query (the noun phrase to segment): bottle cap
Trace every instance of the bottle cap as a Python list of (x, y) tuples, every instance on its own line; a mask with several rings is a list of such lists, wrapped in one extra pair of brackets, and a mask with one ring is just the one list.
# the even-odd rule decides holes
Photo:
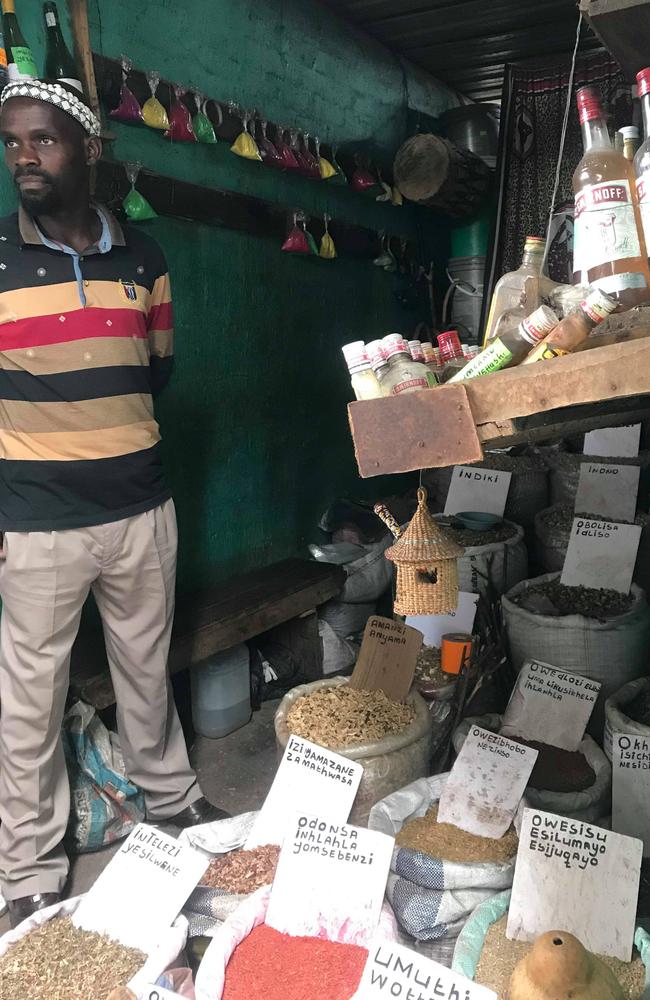
[(636, 77), (638, 88), (638, 94), (640, 98), (650, 93), (650, 67), (640, 70)]
[(412, 340), (408, 341), (408, 345), (412, 358), (417, 361), (422, 362), (424, 361), (424, 354), (420, 340)]
[(438, 335), (437, 339), (440, 355), (440, 362), (442, 363), (463, 357), (463, 353), (459, 337), (456, 330), (450, 330)]
[(524, 252), (539, 252), (545, 250), (546, 242), (545, 238), (534, 236), (526, 236), (524, 248)]
[(621, 127), (618, 131), (620, 132), (624, 139), (639, 139), (639, 130), (637, 126), (631, 125)]
[(519, 331), (524, 339), (530, 343), (535, 344), (539, 341), (557, 325), (559, 321), (558, 317), (552, 309), (545, 305), (541, 305), (532, 313), (522, 321), (519, 327)]
[(580, 308), (597, 324), (604, 320), (618, 308), (618, 302), (599, 289), (593, 289), (580, 304)]
[(380, 340), (377, 339), (367, 344), (366, 351), (373, 366), (379, 366), (385, 362), (385, 354)]
[(421, 345), (425, 363), (435, 363), (435, 355), (433, 347), (430, 342), (422, 342)]
[(385, 336), (382, 340), (382, 349), (384, 350), (386, 358), (389, 359), (399, 353), (404, 353), (408, 354), (408, 347), (404, 339), (400, 334), (395, 333)]
[(585, 86), (577, 91), (576, 97), (580, 124), (583, 124), (588, 121), (604, 117), (601, 98), (599, 90), (595, 87), (591, 86)]
[(368, 360), (364, 341), (357, 341), (342, 346), (342, 351), (349, 369), (353, 365), (359, 364), (361, 359), (365, 354), (365, 360)]

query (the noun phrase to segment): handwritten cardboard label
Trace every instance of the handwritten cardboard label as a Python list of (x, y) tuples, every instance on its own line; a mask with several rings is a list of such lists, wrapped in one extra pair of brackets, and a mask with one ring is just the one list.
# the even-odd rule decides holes
[(624, 524), (578, 517), (574, 518), (563, 570), (561, 576), (561, 583), (568, 586), (581, 586), (593, 588), (608, 588), (627, 594), (630, 589), (642, 529), (640, 525)]
[(149, 825), (138, 824), (83, 898), (72, 918), (78, 928), (105, 934), (125, 945), (147, 951), (157, 943), (161, 932), (171, 925), (208, 866), (210, 858)]
[(526, 809), (522, 823), (506, 932), (508, 938), (532, 942), (538, 935), (554, 929), (560, 929), (575, 935), (587, 949), (598, 954), (613, 956), (627, 962), (631, 961), (643, 842), (596, 826), (543, 811)]
[(374, 940), (371, 945), (361, 981), (353, 1000), (394, 1000), (398, 998), (405, 1000), (415, 1000), (435, 997), (441, 1000), (497, 1000), (497, 994), (436, 962), (427, 958), (408, 948), (393, 942)]
[(449, 823), (480, 836), (496, 838), (503, 836), (511, 824), (538, 755), (538, 751), (515, 742), (476, 726), (472, 726), (446, 782), (439, 802), (438, 822)]
[(605, 464), (586, 462), (581, 465), (575, 504), (576, 512), (584, 512), (624, 522), (633, 522), (635, 517), (640, 473), (640, 466)]
[(412, 684), (418, 655), (422, 645), (422, 633), (400, 622), (378, 616), (372, 616), (367, 623), (358, 659), (350, 680), (350, 687), (374, 691), (383, 690), (389, 698), (399, 701), (406, 697)]
[(323, 816), (335, 822), (347, 822), (363, 772), (363, 765), (293, 735), (289, 739), (282, 759), (269, 792), (245, 845), (247, 849), (264, 844), (282, 845), (288, 820), (299, 807), (308, 811), (317, 811)]
[(528, 661), (521, 669), (504, 715), (500, 731), (503, 736), (519, 736), (528, 740), (542, 742), (570, 751), (576, 751), (582, 740), (587, 724), (602, 684), (539, 661)]
[(321, 937), (366, 946), (375, 934), (378, 923), (394, 846), (394, 839), (382, 833), (344, 824), (334, 823), (321, 817), (300, 812), (296, 814), (283, 844), (267, 910), (266, 923), (283, 933)]
[(471, 634), (473, 630), (479, 594), (459, 592), (456, 610), (445, 615), (422, 615), (406, 617), (406, 624), (420, 631), (423, 636), (423, 645), (430, 647), (440, 647), (442, 635), (451, 632)]
[(613, 734), (612, 747), (613, 785), (612, 808), (612, 828), (619, 833), (640, 839), (643, 843), (643, 857), (650, 856), (650, 738), (629, 734), (617, 734)]
[(605, 457), (633, 457), (638, 455), (641, 429), (641, 424), (635, 424), (618, 427), (604, 428), (585, 433), (583, 452), (586, 455), (593, 455)]
[(488, 513), (503, 517), (511, 478), (511, 472), (482, 469), (466, 466), (455, 466), (453, 471), (444, 511), (446, 516), (469, 511)]

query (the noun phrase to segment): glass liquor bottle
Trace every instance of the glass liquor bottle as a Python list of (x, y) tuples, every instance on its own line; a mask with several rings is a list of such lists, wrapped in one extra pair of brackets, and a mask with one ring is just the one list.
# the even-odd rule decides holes
[(636, 191), (634, 169), (631, 163), (613, 147), (597, 89), (593, 87), (582, 87), (576, 95), (585, 151), (574, 173), (575, 214), (573, 283), (595, 286), (614, 298), (625, 310), (650, 299), (650, 272)]
[(43, 10), (46, 32), (46, 48), (44, 74), (46, 79), (52, 81), (58, 81), (73, 87), (83, 94), (83, 89), (78, 68), (66, 45), (59, 20), (56, 3), (49, 0), (43, 6)]
[(640, 71), (636, 76), (638, 91), (642, 106), (644, 130), (644, 140), (635, 155), (634, 162), (636, 177), (636, 185), (646, 246), (646, 250), (650, 245), (650, 67)]
[(525, 241), (522, 263), (516, 270), (503, 275), (496, 284), (491, 300), (483, 342), (485, 347), (496, 335), (496, 328), (502, 315), (507, 312), (516, 313), (515, 329), (520, 321), (535, 310), (540, 304), (539, 281), (544, 258), (546, 243), (542, 237), (528, 236)]
[(38, 77), (38, 70), (32, 53), (23, 36), (15, 11), (15, 0), (2, 0), (2, 21), (4, 42), (8, 65), (8, 82), (17, 82)]

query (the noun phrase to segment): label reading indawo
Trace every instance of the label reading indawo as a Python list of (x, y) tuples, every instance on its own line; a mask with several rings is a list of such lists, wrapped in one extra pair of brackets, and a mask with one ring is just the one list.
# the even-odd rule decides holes
[[(640, 257), (641, 253), (636, 221), (628, 179), (620, 179), (586, 186), (575, 198), (574, 253), (574, 271), (586, 273), (602, 264), (623, 259)], [(603, 287), (599, 280), (598, 287)]]

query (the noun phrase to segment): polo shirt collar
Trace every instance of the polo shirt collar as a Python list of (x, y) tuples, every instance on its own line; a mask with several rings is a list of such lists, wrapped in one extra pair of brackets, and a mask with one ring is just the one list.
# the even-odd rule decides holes
[[(51, 245), (42, 234), (34, 219), (26, 211), (20, 204), (18, 212), (18, 222), (21, 241), (26, 245)], [(94, 205), (102, 222), (103, 230), (100, 242), (104, 239), (105, 235), (109, 238), (111, 246), (126, 246), (126, 240), (122, 228), (112, 213), (104, 205)]]

